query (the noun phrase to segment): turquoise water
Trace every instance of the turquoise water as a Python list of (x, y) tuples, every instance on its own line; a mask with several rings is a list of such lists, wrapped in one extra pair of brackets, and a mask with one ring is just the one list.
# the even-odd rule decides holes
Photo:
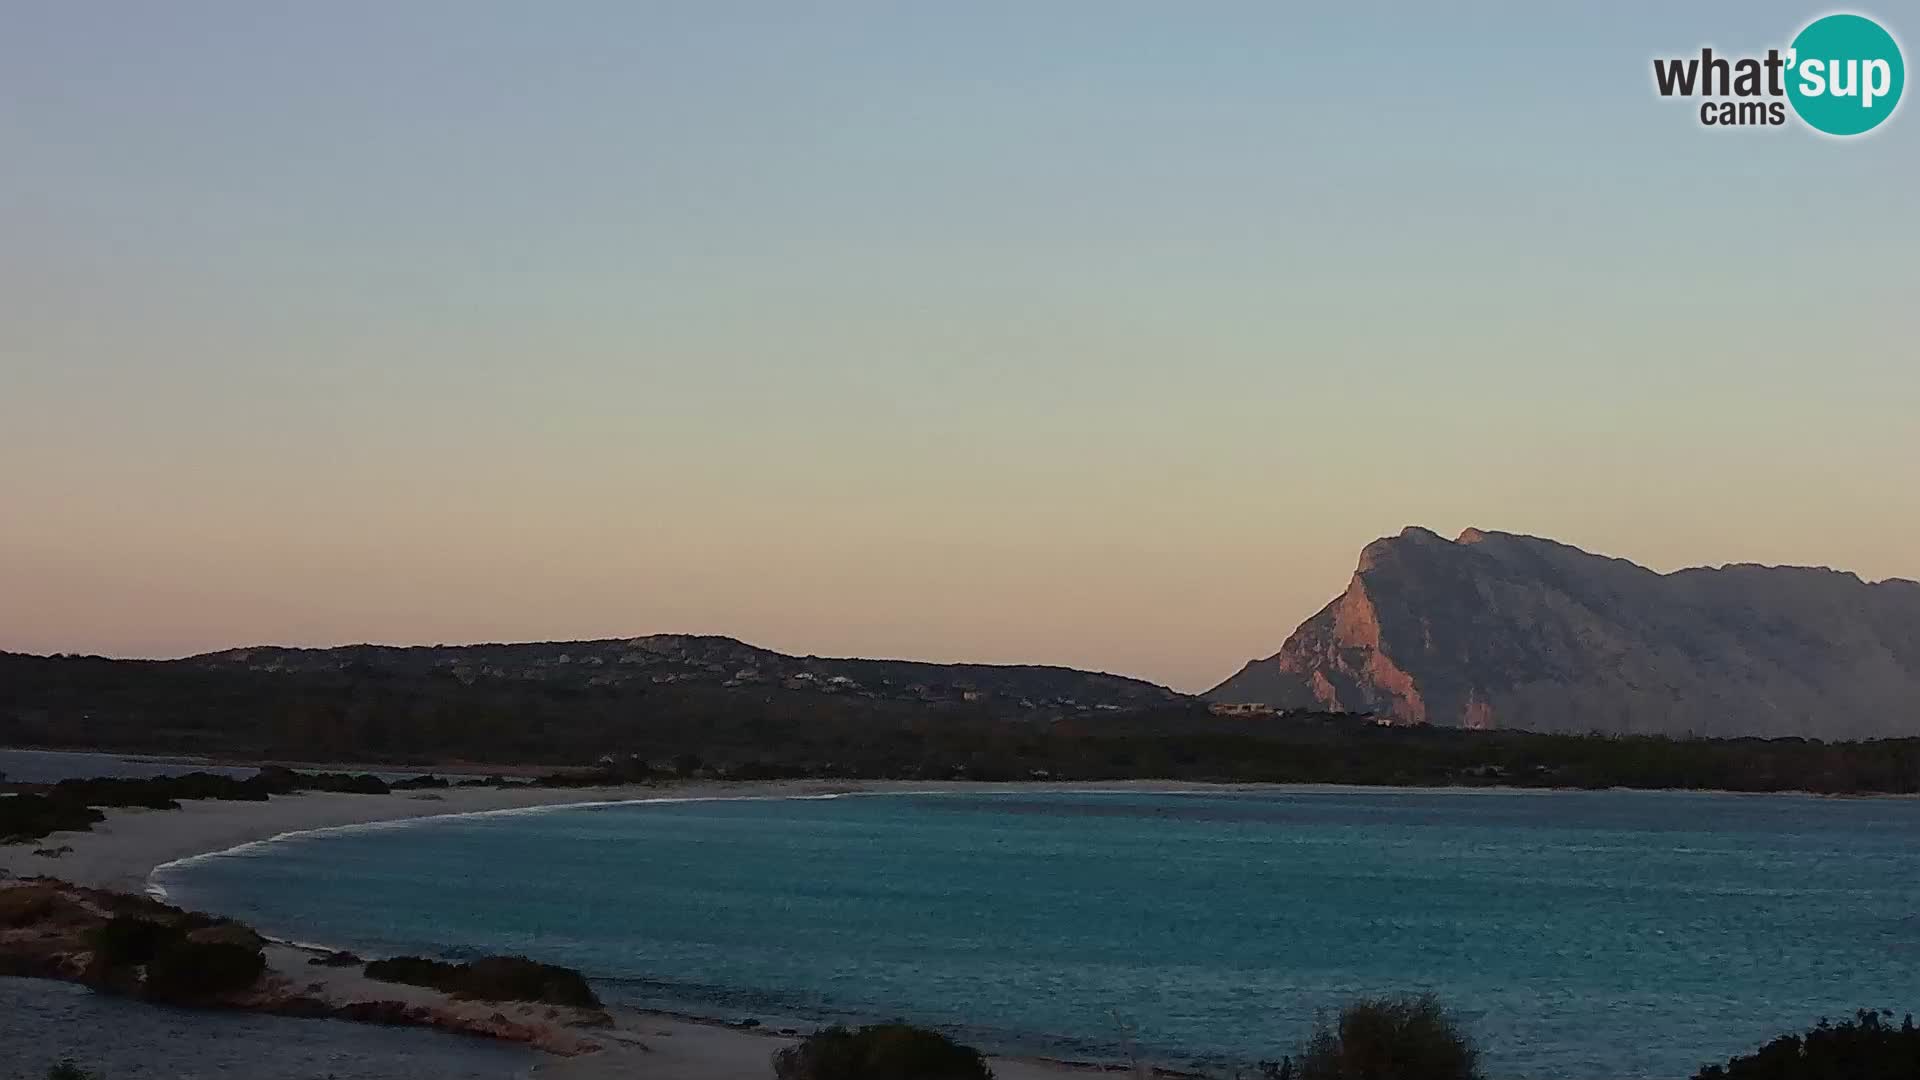
[(1131, 1042), (1157, 1061), (1223, 1070), (1292, 1049), (1318, 1010), (1360, 993), (1432, 988), (1460, 1011), (1484, 1043), (1494, 1077), (1687, 1077), (1700, 1065), (1856, 1007), (1920, 1008), (1920, 802), (1668, 793), (1315, 791), (1253, 794), (1019, 793), (660, 803), (460, 818), (295, 837), (163, 870), (157, 878), (176, 901), (244, 916), (271, 932), (379, 953), (521, 953), (585, 970), (615, 1000), (724, 1017), (915, 1020), (943, 1026), (992, 1049), (1077, 1057), (1115, 1057)]

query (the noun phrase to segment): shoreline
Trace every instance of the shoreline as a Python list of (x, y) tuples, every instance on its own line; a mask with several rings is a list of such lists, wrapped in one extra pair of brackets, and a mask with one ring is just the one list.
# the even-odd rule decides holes
[[(781, 780), (666, 779), (554, 790), (574, 791), (716, 789), (770, 789), (798, 785), (837, 785), (846, 794), (1024, 791), (1045, 792), (1145, 792), (1162, 793), (1217, 792), (1478, 793), (1547, 794), (1623, 792), (1647, 794), (1776, 797), (1855, 800), (1920, 800), (1920, 792), (1875, 790), (1820, 791), (1803, 788), (1761, 790), (1739, 788), (1536, 785), (1504, 783), (1381, 784), (1332, 781), (1281, 781), (1134, 777), (1093, 780), (1038, 779), (1003, 781), (886, 779), (838, 777), (813, 777)], [(594, 766), (495, 765), (463, 761), (422, 764), (320, 762), (36, 746), (0, 746), (0, 752), (95, 756), (158, 766), (219, 769), (258, 769), (272, 767), (312, 773), (368, 773), (392, 776), (431, 775), (464, 779), (498, 778), (527, 784), (554, 775), (584, 779), (598, 772)], [(738, 797), (790, 797), (774, 793)]]
[[(452, 788), (379, 795), (313, 792), (273, 796), (265, 803), (189, 800), (178, 811), (112, 807), (91, 831), (54, 833), (32, 844), (0, 845), (0, 888), (40, 875), (87, 888), (168, 898), (154, 875), (172, 867), (297, 835), (403, 826), (443, 818), (537, 813), (575, 807), (740, 799), (802, 799), (853, 796), (1081, 791), (1183, 793), (1238, 790), (1281, 790), (1277, 785), (1214, 785), (1175, 782), (1025, 783), (794, 780), (759, 782), (698, 781), (594, 788)], [(766, 1026), (616, 1005), (605, 1010), (612, 1024), (587, 1026), (539, 1007), (504, 1002), (480, 1006), (455, 1001), (437, 992), (367, 980), (357, 969), (328, 968), (310, 962), (329, 951), (327, 945), (268, 938), (269, 977), (344, 1007), (377, 1003), (426, 1010), (461, 1023), (432, 1025), (469, 1037), (488, 1036), (526, 1043), (551, 1055), (532, 1068), (534, 1076), (611, 1080), (641, 1071), (664, 1080), (720, 1080), (771, 1075), (770, 1056), (810, 1029), (800, 1024), (784, 1034)], [(1121, 1063), (1067, 1061), (1015, 1055), (989, 1059), (1000, 1080), (1044, 1080), (1133, 1071)], [(69, 849), (55, 858), (34, 852)]]
[[(703, 800), (810, 798), (895, 794), (1008, 794), (1054, 792), (1165, 793), (1350, 790), (1338, 785), (1211, 784), (1173, 781), (1015, 782), (822, 780), (678, 781), (668, 783), (556, 788), (530, 786), (425, 789), (376, 794), (309, 792), (273, 796), (265, 802), (182, 800), (178, 810), (105, 807), (106, 819), (87, 831), (58, 831), (26, 844), (0, 845), (0, 869), (14, 877), (44, 875), (88, 887), (131, 893), (144, 893), (153, 872), (169, 865), (298, 834), (398, 826), (427, 819), (540, 812), (563, 808)], [(70, 849), (56, 858), (35, 855), (35, 849)]]
[[(888, 795), (1107, 793), (1114, 794), (1428, 794), (1454, 796), (1600, 794), (1608, 792), (1697, 796), (1917, 800), (1920, 795), (1896, 793), (1837, 794), (1803, 791), (1760, 792), (1714, 789), (1594, 789), (1489, 785), (1401, 786), (1304, 783), (1218, 782), (1145, 779), (1085, 781), (957, 781), (798, 779), (762, 781), (681, 780), (588, 787), (461, 787), (397, 791), (382, 795), (333, 792), (306, 792), (273, 796), (265, 803), (185, 799), (176, 810), (107, 807), (105, 820), (88, 831), (59, 831), (28, 843), (0, 845), (0, 879), (42, 875), (89, 887), (136, 894), (148, 893), (153, 874), (170, 866), (300, 834), (400, 826), (429, 819), (541, 812), (564, 808), (704, 800), (812, 798)], [(37, 855), (35, 850), (69, 848), (56, 859)]]
[[(1162, 781), (1022, 782), (786, 780), (778, 781), (688, 781), (581, 788), (479, 787), (398, 791), (377, 795), (317, 791), (273, 796), (265, 802), (183, 800), (178, 810), (113, 808), (88, 832), (59, 832), (31, 843), (0, 846), (0, 891), (36, 875), (120, 893), (151, 896), (166, 868), (302, 834), (396, 828), (442, 818), (540, 813), (575, 807), (723, 800), (821, 799), (838, 797), (1064, 793), (1255, 794), (1446, 794), (1461, 797), (1521, 793), (1546, 797), (1583, 789), (1460, 786), (1440, 788)], [(281, 927), (282, 939), (269, 941), (270, 977), (281, 991), (304, 994), (345, 1018), (363, 1017), (368, 1009), (411, 1010), (413, 1024), (522, 1043), (548, 1052), (529, 1075), (615, 1080), (643, 1069), (664, 1080), (723, 1080), (770, 1076), (770, 1055), (816, 1025), (785, 1018), (708, 1017), (621, 1005), (606, 1008), (611, 1024), (551, 1013), (543, 1007), (457, 1001), (437, 992), (367, 980), (359, 970), (314, 964), (329, 946), (305, 942), (297, 927)], [(990, 1058), (1000, 1080), (1048, 1080), (1136, 1070), (1116, 1061), (1067, 1061), (1018, 1054)], [(1669, 789), (1672, 794), (1757, 795), (1762, 793)], [(39, 850), (67, 849), (57, 857), (38, 855)], [(1832, 798), (1812, 793), (1791, 793), (1797, 798)]]

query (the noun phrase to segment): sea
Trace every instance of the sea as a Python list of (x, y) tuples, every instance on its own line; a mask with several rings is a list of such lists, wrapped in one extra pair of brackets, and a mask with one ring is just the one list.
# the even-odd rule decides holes
[(543, 1055), (523, 1046), (416, 1028), (394, 1028), (326, 1019), (301, 1019), (236, 1012), (176, 1009), (99, 994), (78, 985), (35, 979), (0, 977), (0, 1077), (37, 1080), (64, 1060), (103, 1080), (203, 1080), (213, 1077), (259, 1080), (511, 1080), (529, 1076)]
[(197, 763), (192, 761), (134, 757), (83, 751), (58, 751), (0, 748), (0, 780), (21, 783), (47, 784), (67, 779), (106, 778), (145, 779), (181, 775), (198, 771), (240, 778), (252, 777), (259, 770), (249, 766), (229, 766)]
[(1315, 788), (1177, 793), (1060, 791), (657, 801), (461, 816), (299, 834), (162, 867), (153, 881), (173, 902), (239, 916), (278, 936), (382, 955), (521, 954), (583, 970), (610, 1001), (719, 1019), (794, 1026), (899, 1019), (938, 1027), (989, 1051), (1097, 1061), (1138, 1060), (1225, 1076), (1296, 1051), (1315, 1023), (1357, 996), (1433, 992), (1474, 1035), (1494, 1080), (1681, 1078), (1781, 1034), (1866, 1009), (1920, 1007), (1920, 800), (1694, 793)]
[[(33, 784), (49, 784), (68, 779), (110, 778), (145, 779), (180, 776), (191, 773), (209, 773), (239, 779), (254, 777), (259, 771), (257, 766), (218, 764), (187, 758), (129, 756), (99, 752), (0, 748), (0, 781)], [(424, 775), (445, 775), (429, 769), (396, 769), (389, 767), (329, 764), (299, 764), (299, 769), (369, 773), (389, 782)]]

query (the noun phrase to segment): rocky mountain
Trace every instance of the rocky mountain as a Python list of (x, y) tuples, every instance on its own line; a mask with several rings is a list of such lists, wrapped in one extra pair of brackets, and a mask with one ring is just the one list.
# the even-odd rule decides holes
[(1541, 538), (1469, 529), (1453, 542), (1417, 526), (1367, 545), (1347, 589), (1293, 632), (1276, 655), (1252, 662), (1205, 695), (1210, 701), (1371, 712), (1391, 722), (1568, 732), (1585, 731), (1846, 738), (1920, 734), (1920, 583), (1897, 579), (1868, 584), (1854, 574), (1821, 568), (1733, 565), (1662, 573)]
[(1115, 675), (1042, 665), (943, 664), (913, 661), (787, 655), (722, 636), (663, 634), (632, 638), (562, 642), (415, 646), (354, 645), (331, 648), (248, 647), (201, 655), (176, 662), (204, 669), (314, 674), (332, 672), (402, 676), (441, 675), (467, 684), (530, 682), (585, 688), (647, 685), (741, 689), (776, 687), (786, 690), (915, 702), (979, 702), (1006, 710), (1064, 712), (1139, 708), (1181, 700), (1183, 696), (1156, 684)]

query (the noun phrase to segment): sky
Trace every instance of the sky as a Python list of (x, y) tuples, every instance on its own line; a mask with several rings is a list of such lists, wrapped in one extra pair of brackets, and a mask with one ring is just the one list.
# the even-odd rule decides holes
[[(1822, 9), (1778, 3), (1476, 4), (665, 2), (0, 3), (0, 649), (171, 657), (240, 644), (426, 643), (720, 632), (786, 652), (1079, 665), (1201, 690), (1264, 654), (1345, 585), (1363, 544), (1411, 524), (1535, 533), (1659, 568), (1743, 562), (1833, 565), (1872, 578), (1920, 576), (1920, 121), (1911, 102), (1871, 136), (1835, 141), (1796, 127), (1716, 131), (1652, 89), (1651, 58), (1779, 47)], [(1860, 9), (1920, 42), (1920, 7)]]

